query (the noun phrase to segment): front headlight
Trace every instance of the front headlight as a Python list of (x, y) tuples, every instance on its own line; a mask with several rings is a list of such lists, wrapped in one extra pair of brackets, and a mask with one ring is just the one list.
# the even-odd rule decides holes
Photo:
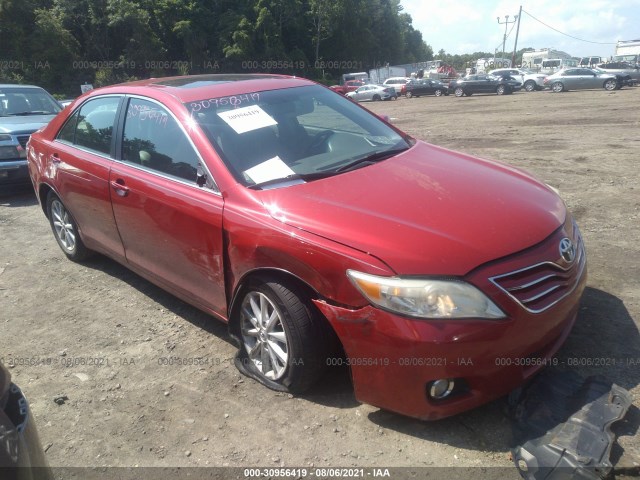
[(463, 281), (450, 280), (406, 279), (395, 277), (384, 277), (372, 275), (352, 270), (347, 270), (347, 276), (356, 288), (372, 303), (384, 309), (415, 317), (434, 319), (476, 318), (496, 319), (505, 317), (504, 313), (485, 295), (475, 287)]

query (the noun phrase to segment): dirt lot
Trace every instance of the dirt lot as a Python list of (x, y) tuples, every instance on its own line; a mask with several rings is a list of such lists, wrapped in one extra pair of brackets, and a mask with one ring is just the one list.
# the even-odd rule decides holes
[[(0, 198), (0, 355), (6, 363), (17, 363), (11, 374), (30, 400), (50, 464), (55, 467), (146, 466), (182, 467), (195, 466), (401, 467), (410, 466), (506, 467), (500, 476), (519, 478), (509, 459), (510, 424), (503, 414), (503, 400), (446, 420), (427, 424), (356, 403), (345, 371), (332, 372), (323, 385), (301, 398), (273, 392), (240, 375), (231, 362), (236, 351), (228, 339), (225, 327), (107, 259), (99, 257), (81, 266), (65, 260), (34, 197), (28, 193)], [(372, 111), (388, 114), (396, 125), (420, 139), (479, 156), (497, 159), (528, 170), (559, 190), (583, 231), (589, 258), (589, 281), (578, 323), (560, 354), (560, 359), (587, 359), (575, 368), (581, 375), (602, 374), (632, 392), (635, 405), (616, 428), (620, 446), (613, 450), (614, 461), (626, 468), (639, 461), (640, 385), (640, 186), (640, 87), (607, 93), (603, 90), (553, 94), (546, 92), (520, 93), (509, 96), (430, 97), (371, 104)], [(167, 357), (186, 359), (208, 357), (210, 365), (162, 365)], [(462, 476), (477, 476), (482, 469), (459, 471)], [(60, 396), (68, 397), (61, 406), (53, 401)]]

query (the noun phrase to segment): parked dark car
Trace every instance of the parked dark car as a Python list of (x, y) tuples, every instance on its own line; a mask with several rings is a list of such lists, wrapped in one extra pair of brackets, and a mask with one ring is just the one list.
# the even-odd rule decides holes
[(45, 454), (39, 440), (37, 431), (29, 405), (21, 390), (11, 382), (11, 376), (4, 364), (0, 360), (0, 479), (5, 480), (49, 480), (53, 478), (45, 458)]
[(521, 89), (522, 85), (520, 82), (508, 76), (502, 76), (498, 77), (485, 74), (470, 75), (453, 81), (449, 84), (449, 92), (454, 94), (457, 98), (465, 95), (470, 96), (477, 93), (495, 93), (499, 95), (510, 94)]
[(327, 365), (349, 365), (357, 399), (372, 405), (422, 419), (436, 419), (467, 410), (508, 393), (538, 372), (556, 354), (575, 322), (586, 281), (586, 256), (578, 227), (554, 189), (511, 167), (453, 152), (412, 138), (352, 101), (314, 82), (294, 77), (263, 75), (207, 75), (143, 80), (94, 90), (78, 99), (29, 141), (28, 161), (35, 190), (59, 246), (68, 258), (79, 262), (95, 251), (106, 254), (149, 280), (225, 322), (238, 347), (235, 365), (246, 375), (277, 391), (302, 392), (320, 380)]
[(30, 184), (26, 156), (26, 146), (31, 134), (47, 124), (62, 108), (54, 98), (42, 88), (35, 86), (7, 84), (0, 84), (0, 191), (5, 188)]
[(418, 97), (424, 95), (430, 95), (441, 96), (449, 94), (448, 87), (439, 80), (423, 79), (421, 80), (412, 80), (405, 85), (406, 92), (405, 94), (406, 98)]

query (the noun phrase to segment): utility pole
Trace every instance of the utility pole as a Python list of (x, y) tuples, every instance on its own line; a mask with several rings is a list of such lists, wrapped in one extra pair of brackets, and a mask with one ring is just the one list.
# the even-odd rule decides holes
[(497, 17), (498, 23), (500, 24), (504, 24), (505, 26), (505, 30), (503, 38), (503, 44), (502, 57), (504, 60), (505, 52), (505, 47), (507, 32), (508, 25), (514, 23), (520, 18), (516, 15), (513, 20), (509, 20), (509, 15), (505, 15), (505, 20), (503, 23), (500, 19), (500, 17)]
[(517, 17), (517, 24), (516, 35), (512, 57), (512, 67), (515, 67), (516, 56), (518, 39), (519, 35), (520, 23), (522, 15), (522, 6), (520, 5), (519, 13)]

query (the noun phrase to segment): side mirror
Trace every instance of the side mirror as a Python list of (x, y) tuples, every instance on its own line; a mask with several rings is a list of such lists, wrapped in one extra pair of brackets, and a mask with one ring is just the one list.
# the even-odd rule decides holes
[(197, 167), (196, 179), (196, 183), (199, 187), (203, 187), (206, 185), (207, 181), (207, 176), (204, 169), (200, 163), (199, 163)]

